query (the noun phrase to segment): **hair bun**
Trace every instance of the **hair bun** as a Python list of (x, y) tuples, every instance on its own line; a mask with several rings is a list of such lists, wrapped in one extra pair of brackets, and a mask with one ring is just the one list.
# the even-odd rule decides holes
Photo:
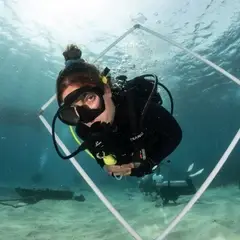
[(76, 45), (72, 44), (69, 45), (68, 44), (64, 52), (63, 51), (63, 55), (65, 59), (65, 61), (72, 60), (74, 60), (81, 59), (82, 53), (82, 52)]

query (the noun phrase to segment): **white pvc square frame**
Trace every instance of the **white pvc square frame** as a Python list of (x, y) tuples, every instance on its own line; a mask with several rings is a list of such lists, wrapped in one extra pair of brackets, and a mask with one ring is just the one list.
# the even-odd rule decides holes
[[(240, 138), (240, 127), (232, 140), (230, 144), (212, 171), (197, 192), (183, 209), (173, 220), (161, 235), (154, 240), (164, 240), (166, 237), (181, 220), (192, 207), (205, 191), (211, 183), (222, 167), (237, 144)], [(154, 31), (139, 24), (136, 24), (122, 35), (103, 51), (98, 56), (93, 63), (102, 57), (112, 48), (119, 42), (136, 29), (140, 29), (179, 48), (187, 53), (191, 55), (210, 66), (230, 79), (239, 85), (240, 85), (240, 80), (212, 62), (208, 60), (200, 55), (180, 45), (176, 42)], [(88, 184), (103, 203), (115, 217), (130, 234), (134, 239), (139, 240), (144, 240), (139, 235), (128, 223), (112, 205), (84, 170), (74, 158), (69, 159), (73, 165), (79, 173)], [(39, 115), (40, 119), (49, 132), (52, 135), (52, 129), (50, 125), (47, 121), (42, 114), (49, 105), (56, 99), (56, 94), (49, 99), (49, 101), (42, 106)], [(66, 155), (70, 155), (70, 152), (58, 136), (56, 133), (56, 141)]]

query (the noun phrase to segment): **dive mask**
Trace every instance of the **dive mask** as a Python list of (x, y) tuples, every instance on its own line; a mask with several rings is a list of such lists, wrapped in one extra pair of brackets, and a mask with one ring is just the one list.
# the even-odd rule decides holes
[[(64, 100), (63, 104), (59, 108), (54, 117), (52, 123), (52, 136), (54, 145), (57, 152), (60, 157), (64, 159), (68, 159), (75, 156), (78, 153), (87, 149), (87, 143), (83, 142), (74, 152), (67, 156), (64, 156), (60, 151), (57, 145), (55, 133), (55, 126), (57, 118), (58, 118), (64, 123), (68, 125), (75, 126), (82, 126), (86, 123), (91, 122), (101, 114), (105, 110), (105, 106), (103, 97), (104, 91), (100, 87), (92, 86), (84, 86), (74, 91), (67, 96)], [(98, 100), (98, 108), (90, 108), (88, 104), (88, 99), (94, 98)]]
[[(65, 98), (63, 103), (60, 107), (57, 114), (58, 114), (58, 118), (64, 123), (68, 125), (76, 126), (79, 122), (86, 123), (91, 122), (101, 114), (105, 109), (104, 99), (103, 98), (104, 92), (100, 87), (92, 86), (85, 86), (78, 89), (77, 89), (71, 93)], [(94, 108), (91, 108), (91, 104), (95, 101), (99, 102), (98, 103)]]

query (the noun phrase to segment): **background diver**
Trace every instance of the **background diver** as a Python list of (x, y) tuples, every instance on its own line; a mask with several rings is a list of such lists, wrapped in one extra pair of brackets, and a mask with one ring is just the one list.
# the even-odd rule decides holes
[[(176, 119), (172, 116), (173, 110), (173, 102), (171, 94), (167, 88), (162, 84), (158, 82), (157, 76), (149, 74), (140, 76), (128, 81), (126, 76), (117, 76), (114, 83), (110, 76), (108, 67), (101, 73), (95, 66), (88, 63), (81, 58), (82, 52), (76, 45), (68, 45), (66, 49), (63, 53), (65, 60), (65, 68), (60, 71), (56, 83), (56, 92), (59, 108), (53, 119), (52, 128), (52, 135), (55, 148), (60, 157), (64, 159), (68, 159), (85, 150), (89, 150), (96, 160), (98, 164), (108, 172), (111, 176), (133, 176), (140, 177), (152, 173), (152, 169), (175, 150), (180, 143), (182, 138), (182, 131)], [(55, 124), (57, 119), (70, 126), (75, 127), (74, 136), (75, 134), (84, 142), (71, 155), (67, 156), (63, 155), (58, 148), (55, 137)], [(169, 95), (171, 102), (171, 112), (167, 111), (162, 105), (162, 99), (160, 94), (157, 89), (159, 86), (163, 87)]]
[(192, 195), (196, 193), (196, 188), (193, 183), (192, 178), (193, 178), (201, 174), (204, 170), (205, 169), (201, 169), (195, 173), (191, 173), (192, 170), (194, 166), (194, 164), (192, 164), (188, 167), (186, 179), (182, 180), (176, 180), (164, 179), (163, 175), (160, 172), (160, 168), (158, 167), (152, 174), (146, 175), (140, 179), (139, 184), (139, 188), (142, 193), (146, 196), (150, 196), (152, 201), (156, 201), (156, 207), (164, 206), (170, 202), (168, 201), (173, 201), (176, 205), (176, 200), (181, 196), (188, 195)]

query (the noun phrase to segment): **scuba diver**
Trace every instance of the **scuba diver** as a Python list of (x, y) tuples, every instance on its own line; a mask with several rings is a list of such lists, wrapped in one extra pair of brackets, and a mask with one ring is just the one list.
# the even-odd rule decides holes
[[(90, 152), (100, 166), (109, 174), (117, 179), (123, 176), (129, 176), (140, 177), (152, 173), (153, 169), (164, 159), (172, 153), (180, 143), (182, 138), (182, 131), (176, 119), (172, 116), (173, 112), (173, 100), (170, 92), (163, 84), (159, 82), (157, 76), (150, 74), (139, 76), (129, 80), (123, 75), (117, 76), (114, 82), (109, 73), (110, 69), (106, 68), (101, 72), (93, 65), (88, 63), (83, 59), (81, 50), (76, 45), (70, 44), (63, 53), (65, 60), (65, 68), (61, 70), (57, 78), (56, 85), (56, 94), (59, 108), (53, 119), (52, 126), (52, 135), (54, 145), (59, 156), (64, 159), (68, 159), (75, 156), (80, 152), (86, 150)], [(76, 151), (68, 156), (63, 155), (58, 148), (55, 135), (55, 125), (58, 118), (65, 124), (69, 125), (71, 129), (76, 128), (71, 132), (76, 140), (76, 134), (83, 141)], [(163, 101), (157, 87), (159, 86), (166, 90), (169, 95), (171, 103), (171, 112), (167, 111), (162, 105)]]
[(142, 193), (146, 196), (150, 196), (152, 200), (152, 201), (156, 201), (156, 207), (164, 206), (168, 204), (170, 202), (168, 201), (173, 201), (176, 205), (176, 200), (181, 196), (192, 195), (196, 193), (196, 188), (193, 183), (192, 178), (193, 178), (201, 174), (204, 170), (203, 168), (198, 171), (194, 173), (190, 174), (194, 166), (194, 163), (188, 167), (186, 179), (182, 180), (165, 180), (163, 176), (160, 172), (160, 170), (159, 166), (155, 169), (154, 173), (143, 176), (139, 182), (139, 188)]

